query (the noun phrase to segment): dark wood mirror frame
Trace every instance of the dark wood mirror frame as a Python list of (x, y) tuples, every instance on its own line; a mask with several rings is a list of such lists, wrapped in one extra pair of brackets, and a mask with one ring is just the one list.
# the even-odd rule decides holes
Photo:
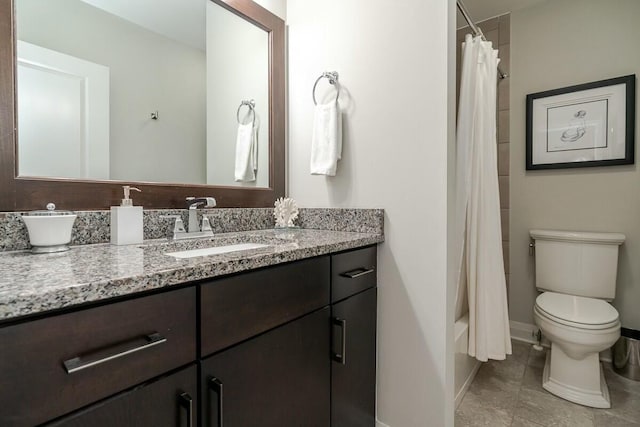
[(55, 202), (59, 208), (76, 210), (104, 209), (117, 204), (122, 197), (122, 184), (132, 184), (144, 191), (136, 195), (136, 203), (147, 208), (186, 208), (185, 198), (189, 196), (214, 196), (219, 207), (271, 207), (276, 198), (284, 196), (285, 190), (285, 82), (284, 21), (251, 0), (211, 0), (268, 32), (269, 36), (269, 160), (269, 188), (261, 188), (118, 181), (96, 181), (50, 178), (17, 177), (17, 168), (16, 83), (14, 0), (0, 0), (0, 211), (16, 211), (42, 209), (49, 202)]

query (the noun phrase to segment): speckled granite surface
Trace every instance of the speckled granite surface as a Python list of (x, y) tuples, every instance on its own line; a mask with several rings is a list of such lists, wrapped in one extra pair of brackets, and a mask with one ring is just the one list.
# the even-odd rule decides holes
[(357, 232), (368, 233), (384, 233), (384, 209), (360, 209), (338, 208), (301, 208), (297, 222), (302, 228), (309, 229), (314, 229)]
[[(302, 228), (341, 231), (376, 233), (383, 234), (384, 213), (382, 209), (305, 208), (301, 208), (298, 223)], [(273, 208), (219, 208), (218, 209), (198, 210), (199, 216), (205, 214), (210, 220), (214, 233), (270, 229), (274, 227)], [(82, 245), (110, 242), (110, 211), (78, 211), (72, 232), (72, 245)], [(30, 248), (26, 227), (20, 217), (20, 212), (0, 213), (0, 251), (12, 251)], [(186, 225), (188, 221), (188, 210), (144, 210), (144, 239), (165, 238), (169, 236), (173, 227), (173, 220), (161, 217), (168, 215), (181, 215)]]
[[(0, 255), (0, 321), (81, 304), (223, 275), (383, 242), (383, 233), (362, 233), (305, 229), (279, 230), (262, 230), (219, 234), (211, 239), (170, 242), (165, 240), (145, 242), (145, 245), (115, 246), (107, 244), (76, 246), (64, 253), (34, 255), (26, 251), (8, 252)], [(189, 259), (177, 259), (164, 254), (168, 251), (175, 251), (245, 242), (269, 244), (267, 248)]]

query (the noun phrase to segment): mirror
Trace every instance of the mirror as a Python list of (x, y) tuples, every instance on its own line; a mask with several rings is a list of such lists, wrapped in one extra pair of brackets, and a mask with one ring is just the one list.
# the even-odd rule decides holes
[[(11, 109), (0, 120), (3, 129), (17, 128), (17, 132), (0, 141), (0, 149), (12, 158), (0, 160), (12, 170), (0, 172), (2, 187), (5, 182), (13, 188), (0, 190), (1, 210), (32, 209), (46, 203), (44, 195), (68, 209), (106, 208), (119, 199), (121, 183), (134, 183), (143, 189), (139, 202), (146, 207), (184, 207), (184, 196), (216, 196), (219, 206), (267, 206), (284, 193), (284, 22), (251, 0), (185, 0), (172, 2), (112, 0), (0, 0), (0, 29), (3, 39), (0, 45), (0, 90), (6, 93), (16, 85), (16, 103), (3, 97), (0, 110)], [(12, 32), (11, 12), (15, 7), (15, 27)]]
[[(268, 32), (209, 0), (187, 0), (168, 2), (113, 0), (16, 0), (18, 143), (18, 176), (56, 177), (198, 184), (268, 186), (268, 113)], [(244, 99), (255, 101), (241, 112), (240, 121), (255, 124), (255, 133), (247, 133), (255, 143), (253, 159), (245, 160), (247, 150), (240, 150), (236, 160), (237, 110)], [(234, 173), (235, 160), (247, 170)]]

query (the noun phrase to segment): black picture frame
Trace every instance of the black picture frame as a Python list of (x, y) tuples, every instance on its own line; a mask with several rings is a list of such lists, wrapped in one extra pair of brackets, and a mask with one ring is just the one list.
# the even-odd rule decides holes
[[(623, 165), (634, 163), (635, 143), (635, 84), (636, 76), (634, 74), (556, 89), (526, 95), (526, 170), (538, 170)], [(620, 118), (624, 118), (624, 124), (620, 123)]]

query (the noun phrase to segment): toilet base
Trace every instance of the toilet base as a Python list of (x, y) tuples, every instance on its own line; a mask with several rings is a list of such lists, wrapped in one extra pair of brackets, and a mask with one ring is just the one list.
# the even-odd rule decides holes
[(611, 406), (608, 388), (606, 384), (602, 367), (599, 361), (599, 353), (593, 353), (580, 360), (573, 359), (566, 355), (559, 346), (552, 342), (552, 349), (547, 353), (543, 376), (543, 388), (553, 394), (566, 400), (582, 405), (597, 408), (610, 408)]

